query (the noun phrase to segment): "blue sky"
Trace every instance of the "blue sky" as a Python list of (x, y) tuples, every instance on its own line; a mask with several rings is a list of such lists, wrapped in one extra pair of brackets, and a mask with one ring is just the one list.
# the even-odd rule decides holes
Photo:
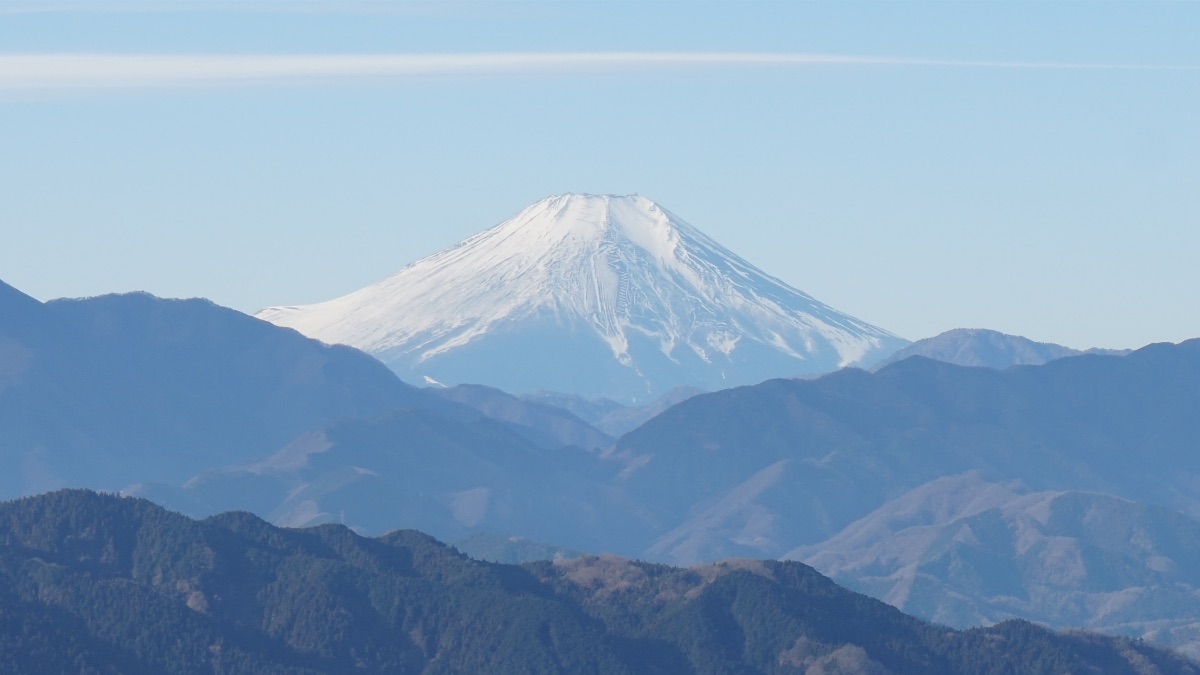
[(913, 340), (956, 327), (986, 327), (1075, 346), (1129, 347), (1200, 336), (1195, 290), (1200, 283), (1200, 2), (427, 2), (69, 2), (0, 0), (0, 278), (40, 299), (142, 289), (167, 297), (202, 296), (241, 310), (325, 300), (363, 286), (510, 216), (532, 201), (558, 192), (641, 193), (659, 202), (764, 270), (832, 305)]

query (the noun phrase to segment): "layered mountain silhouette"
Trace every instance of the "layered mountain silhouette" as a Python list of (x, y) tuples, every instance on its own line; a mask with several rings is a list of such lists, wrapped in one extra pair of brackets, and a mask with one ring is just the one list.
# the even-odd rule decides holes
[(377, 414), (395, 406), (426, 399), (429, 395), (405, 384), (374, 359), (347, 347), (328, 346), (203, 300), (163, 300), (143, 293), (41, 303), (5, 285), (0, 288), (0, 460), (9, 468), (0, 479), (0, 495), (11, 497), (62, 486), (85, 486), (115, 490), (137, 481), (182, 481), (200, 471), (261, 457), (278, 449), (302, 433), (343, 418)]
[(13, 469), (0, 478), (0, 497), (14, 497), (64, 486), (117, 490), (143, 483), (139, 490), (155, 494), (207, 470), (255, 463), (338, 421), (368, 418), (414, 407), (441, 416), (451, 425), (468, 425), (494, 417), (496, 426), (537, 450), (572, 445), (593, 448), (609, 444), (613, 439), (564, 410), (526, 401), (480, 386), (444, 391), (418, 389), (404, 383), (378, 361), (352, 348), (327, 345), (204, 300), (168, 300), (141, 293), (41, 302), (0, 283), (0, 458)]
[(1071, 626), (1140, 636), (1177, 647), (1194, 658), (1200, 657), (1200, 571), (1194, 563), (1200, 556), (1200, 522), (1171, 510), (1095, 493), (1072, 491), (1030, 492), (1020, 484), (986, 482), (976, 472), (936, 479), (880, 506), (827, 541), (798, 549), (784, 556), (805, 561), (846, 586), (882, 599), (906, 611), (951, 626), (986, 625), (1020, 617), (1056, 626)]
[[(843, 550), (840, 538), (891, 501), (922, 493), (935, 503), (951, 503), (962, 490), (941, 479), (970, 472), (986, 485), (1020, 481), (1021, 495), (1036, 494), (1048, 505), (1095, 500), (1094, 507), (1124, 514), (1153, 513), (1187, 522), (1197, 511), (1196, 462), (1187, 445), (1200, 431), (1200, 340), (1174, 345), (1153, 345), (1126, 356), (1085, 355), (1002, 371), (958, 366), (915, 357), (873, 373), (851, 369), (813, 380), (785, 380), (690, 397), (604, 448), (549, 445), (499, 419), (481, 418), (469, 424), (436, 411), (414, 409), (330, 426), (259, 463), (199, 475), (174, 494), (147, 494), (199, 515), (229, 508), (249, 508), (282, 524), (346, 523), (364, 532), (380, 532), (401, 522), (452, 540), (486, 531), (583, 551), (607, 551), (645, 559), (686, 564), (737, 557), (804, 557), (852, 586), (893, 600), (903, 571), (872, 562), (869, 573), (844, 574), (816, 552)], [(920, 570), (909, 611), (963, 626), (1028, 614), (1056, 625), (1072, 625), (1103, 599), (1145, 595), (1147, 601), (1096, 613), (1089, 626), (1159, 638), (1190, 649), (1194, 641), (1192, 605), (1152, 600), (1192, 584), (1169, 570), (1186, 568), (1194, 558), (1189, 549), (1146, 543), (1146, 549), (1096, 544), (1085, 523), (1060, 520), (1037, 541), (1077, 541), (1030, 552), (1014, 543), (1031, 531), (996, 504), (991, 528)], [(1011, 578), (1008, 587), (980, 585), (972, 597), (957, 589), (949, 570), (966, 570), (956, 557), (1018, 567), (1072, 564), (1054, 552), (1081, 551), (1060, 586), (1036, 585), (1050, 571)], [(848, 550), (842, 557), (893, 556), (889, 532), (866, 551)], [(1073, 610), (1047, 611), (1062, 598), (1074, 598)], [(505, 399), (489, 389), (459, 398)], [(1080, 520), (1094, 508), (1076, 508)], [(1018, 602), (994, 594), (1017, 593)], [(986, 579), (992, 567), (974, 573)]]
[[(1056, 625), (1081, 624), (1194, 648), (1193, 548), (1185, 536), (1200, 509), (1194, 439), (1200, 438), (1200, 341), (1149, 346), (1126, 356), (1082, 355), (1003, 370), (963, 367), (915, 356), (873, 372), (851, 369), (809, 380), (778, 380), (686, 398), (616, 440), (561, 406), (599, 417), (621, 410), (621, 405), (545, 393), (535, 401), (479, 385), (422, 391), (406, 385), (380, 363), (350, 348), (329, 346), (201, 300), (173, 301), (140, 294), (41, 303), (4, 285), (0, 289), (0, 455), (13, 470), (3, 477), (8, 497), (67, 484), (133, 491), (195, 516), (242, 508), (291, 527), (341, 522), (369, 535), (414, 526), (451, 541), (487, 533), (579, 551), (608, 552), (685, 565), (734, 557), (802, 557), (850, 584), (934, 619), (959, 624), (1028, 615)], [(1107, 540), (1095, 521), (1129, 524)], [(1005, 497), (961, 505), (964, 493)], [(887, 513), (933, 514), (895, 521)]]
[(669, 559), (689, 560), (730, 555), (779, 555), (778, 542), (819, 543), (881, 504), (935, 478), (976, 470), (990, 480), (1021, 479), (1033, 490), (1070, 489), (1102, 492), (1200, 514), (1200, 495), (1194, 477), (1200, 474), (1200, 459), (1191, 450), (1200, 434), (1200, 339), (1177, 344), (1151, 345), (1124, 357), (1088, 355), (1056, 360), (1041, 366), (998, 370), (960, 367), (915, 356), (873, 374), (851, 369), (810, 381), (780, 380), (693, 397), (622, 437), (610, 453), (630, 468), (622, 483), (630, 490), (659, 491), (662, 520), (681, 524), (653, 549)]
[(614, 437), (618, 437), (634, 429), (669, 408), (704, 391), (691, 387), (679, 387), (648, 403), (637, 405), (628, 405), (606, 398), (589, 398), (557, 392), (541, 391), (519, 396), (525, 400), (564, 409)]
[(1200, 668), (1183, 658), (1137, 641), (1078, 633), (1058, 634), (1020, 620), (966, 633), (926, 624), (882, 603), (846, 590), (798, 562), (741, 561), (681, 569), (602, 556), (516, 566), (476, 562), (416, 531), (398, 531), (370, 540), (334, 524), (305, 530), (280, 530), (246, 513), (227, 513), (198, 523), (143, 501), (67, 490), (0, 505), (0, 671), (19, 672), (483, 673), (649, 674), (766, 673), (1042, 673), (1075, 672), (1191, 674)]
[(957, 365), (995, 368), (1000, 369), (1018, 365), (1040, 365), (1055, 359), (1087, 354), (1123, 355), (1132, 350), (1096, 349), (1079, 350), (1051, 343), (1035, 342), (1027, 338), (984, 329), (953, 329), (933, 337), (918, 340), (887, 357), (874, 366), (875, 370), (913, 356), (920, 356)]
[(548, 449), (566, 446), (574, 446), (586, 449), (601, 449), (612, 444), (614, 437), (585, 421), (566, 408), (528, 398), (520, 398), (496, 389), (480, 385), (460, 385), (442, 389), (430, 389), (434, 394), (476, 409), (491, 419), (504, 422), (525, 435), (530, 440)]
[(778, 377), (828, 372), (849, 364), (871, 364), (906, 344), (904, 340), (834, 309), (761, 271), (646, 197), (567, 194), (538, 201), (510, 219), (447, 250), (411, 264), (387, 279), (338, 299), (313, 305), (266, 308), (257, 316), (327, 342), (349, 344), (375, 355), (409, 382), (481, 383), (517, 393), (547, 390), (644, 404), (681, 385), (710, 390)]
[(586, 551), (622, 550), (628, 539), (647, 528), (633, 525), (639, 518), (639, 504), (628, 500), (597, 473), (606, 469), (593, 453), (573, 446), (549, 448), (501, 421), (458, 411), (437, 411), (422, 407), (403, 407), (369, 419), (344, 421), (305, 435), (264, 460), (200, 474), (181, 486), (141, 485), (136, 493), (188, 514), (205, 515), (229, 509), (249, 510), (284, 526), (306, 526), (325, 523), (345, 524), (365, 533), (382, 533), (401, 524), (453, 541), (479, 531), (524, 535)]

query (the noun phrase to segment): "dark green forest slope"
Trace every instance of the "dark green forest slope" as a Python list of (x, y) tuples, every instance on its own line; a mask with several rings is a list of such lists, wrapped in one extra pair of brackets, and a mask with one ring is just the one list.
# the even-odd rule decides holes
[(418, 532), (400, 531), (370, 540), (334, 524), (301, 530), (278, 529), (247, 513), (230, 513), (196, 522), (143, 500), (76, 491), (63, 491), (0, 504), (0, 672), (127, 673), (747, 673), (1197, 673), (1195, 663), (1134, 641), (1083, 634), (1057, 634), (1024, 622), (1008, 622), (988, 629), (959, 632), (921, 622), (879, 602), (841, 588), (801, 563), (740, 561), (684, 569), (601, 556), (516, 566), (477, 562)]

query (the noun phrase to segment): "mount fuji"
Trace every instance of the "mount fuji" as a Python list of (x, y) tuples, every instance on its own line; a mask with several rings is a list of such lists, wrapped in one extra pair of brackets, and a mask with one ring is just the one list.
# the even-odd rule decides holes
[(404, 378), (419, 382), (485, 384), (516, 392), (549, 390), (642, 403), (683, 385), (713, 390), (767, 379), (827, 372), (848, 365), (871, 365), (908, 343), (895, 335), (840, 312), (762, 272), (661, 206), (642, 196), (567, 194), (539, 200), (508, 220), (449, 249), (412, 263), (391, 277), (343, 297), (313, 305), (266, 308), (256, 316), (329, 343), (344, 343), (371, 353)]

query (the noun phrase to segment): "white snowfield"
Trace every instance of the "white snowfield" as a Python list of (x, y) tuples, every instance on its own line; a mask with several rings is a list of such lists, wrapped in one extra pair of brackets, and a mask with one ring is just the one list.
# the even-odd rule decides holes
[[(671, 383), (659, 366), (646, 394), (686, 384), (741, 384), (758, 380), (738, 377), (736, 355), (753, 342), (795, 362), (792, 371), (775, 373), (775, 377), (810, 373), (881, 358), (904, 345), (904, 341), (883, 330), (843, 314), (764, 273), (646, 197), (572, 194), (548, 197), (524, 209), (514, 217), (447, 250), (415, 262), (385, 280), (345, 296), (315, 305), (264, 308), (257, 317), (330, 343), (345, 343), (376, 355), (406, 378), (430, 377), (449, 383), (463, 380), (438, 371), (438, 359), (499, 334), (520, 332), (523, 323), (537, 326), (536, 340), (547, 340), (548, 331), (566, 341), (601, 341), (614, 362), (640, 376), (645, 359), (679, 364), (682, 371), (693, 365), (717, 367), (716, 380), (683, 372)], [(466, 381), (503, 385), (482, 372)], [(561, 383), (527, 384), (526, 388), (561, 389)], [(605, 394), (567, 388), (571, 393)]]

